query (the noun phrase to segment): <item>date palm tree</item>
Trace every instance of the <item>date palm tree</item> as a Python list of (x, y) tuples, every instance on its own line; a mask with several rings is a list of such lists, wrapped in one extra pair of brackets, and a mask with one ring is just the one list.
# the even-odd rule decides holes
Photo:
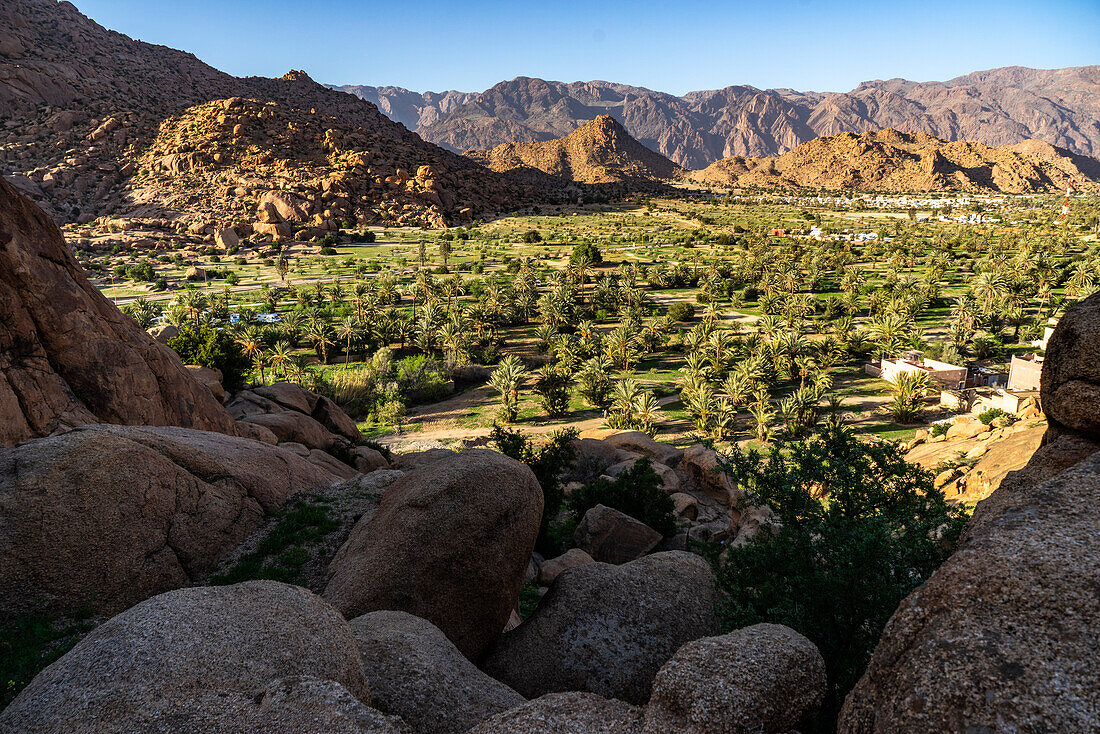
[(320, 319), (315, 319), (308, 324), (305, 331), (305, 337), (314, 348), (322, 364), (327, 364), (328, 348), (334, 345), (331, 331), (327, 323)]
[(345, 345), (345, 368), (350, 364), (350, 356), (353, 342), (358, 341), (361, 337), (362, 333), (361, 324), (353, 317), (349, 316), (337, 322), (334, 329), (336, 338), (340, 339)]
[(527, 371), (515, 355), (506, 355), (490, 376), (489, 385), (499, 392), (502, 403), (501, 417), (505, 422), (510, 423), (514, 422), (518, 415), (520, 390), (526, 379)]

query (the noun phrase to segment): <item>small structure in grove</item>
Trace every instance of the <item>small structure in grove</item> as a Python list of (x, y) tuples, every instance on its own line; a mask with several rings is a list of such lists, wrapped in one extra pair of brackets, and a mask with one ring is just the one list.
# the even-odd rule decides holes
[(904, 372), (919, 372), (928, 374), (929, 378), (944, 389), (961, 389), (967, 386), (968, 370), (967, 368), (928, 358), (921, 358), (921, 352), (911, 351), (896, 359), (884, 358), (877, 362), (868, 363), (865, 367), (865, 373), (876, 376), (892, 383), (896, 382), (898, 375)]

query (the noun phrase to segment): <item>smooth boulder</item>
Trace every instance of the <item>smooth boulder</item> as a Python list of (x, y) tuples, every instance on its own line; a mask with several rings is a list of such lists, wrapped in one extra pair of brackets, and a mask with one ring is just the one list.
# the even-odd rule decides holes
[(400, 611), (378, 611), (352, 619), (349, 623), (355, 635), (365, 671), (370, 684), (372, 705), (383, 712), (399, 716), (416, 734), (460, 734), (494, 715), (521, 705), (526, 702), (520, 694), (488, 676), (467, 660), (442, 632), (428, 621)]
[(39, 673), (0, 716), (0, 731), (73, 732), (196, 730), (195, 724), (223, 715), (222, 705), (261, 705), (265, 689), (278, 680), (298, 675), (339, 684), (358, 700), (369, 705), (369, 687), (351, 628), (329, 604), (303, 588), (271, 581), (253, 581), (232, 586), (178, 589), (153, 597), (116, 616), (90, 633), (68, 653)]
[(614, 564), (621, 564), (640, 558), (659, 544), (662, 538), (661, 534), (643, 523), (618, 510), (598, 504), (587, 511), (575, 530), (574, 539), (576, 546), (587, 553), (596, 561)]
[(0, 448), (0, 612), (6, 616), (33, 613), (63, 613), (86, 606), (99, 613), (114, 613), (162, 591), (191, 584), (245, 538), (298, 491), (334, 484), (338, 477), (289, 451), (253, 440), (188, 429), (92, 425), (11, 448)]
[(330, 566), (331, 578), (323, 594), (348, 618), (384, 609), (405, 611), (434, 623), (470, 659), (476, 658), (499, 636), (516, 604), (540, 525), (543, 502), (541, 487), (528, 467), (495, 451), (473, 449), (456, 454), (446, 455), (403, 476), (386, 490), (377, 513), (357, 526)]
[(1100, 434), (1100, 292), (1075, 304), (1063, 315), (1048, 342), (1042, 369), (1040, 386), (1042, 407), (1053, 427), (1089, 434)]
[(645, 716), (645, 733), (680, 732), (687, 734), (744, 734), (788, 732), (810, 722), (824, 698), (826, 687), (826, 672), (823, 658), (813, 642), (788, 627), (772, 624), (758, 624), (720, 636), (704, 638), (686, 644), (657, 672)]
[(640, 732), (642, 712), (635, 707), (618, 700), (602, 698), (594, 694), (581, 692), (566, 692), (545, 695), (509, 711), (497, 715), (470, 730), (468, 734), (636, 734)]
[(530, 618), (517, 628), (505, 634), (491, 649), (482, 666), (487, 672), (529, 698), (561, 691), (586, 691), (639, 704), (648, 700), (653, 678), (662, 665), (686, 642), (719, 633), (714, 610), (717, 598), (710, 566), (700, 556), (680, 550), (650, 555), (621, 566), (595, 562), (561, 572)]

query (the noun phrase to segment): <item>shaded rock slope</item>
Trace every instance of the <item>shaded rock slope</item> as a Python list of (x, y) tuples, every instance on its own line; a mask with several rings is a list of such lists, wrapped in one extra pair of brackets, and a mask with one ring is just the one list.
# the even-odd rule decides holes
[(61, 428), (100, 422), (131, 425), (169, 425), (234, 433), (234, 421), (204, 386), (189, 375), (173, 351), (158, 343), (102, 296), (88, 281), (52, 221), (8, 183), (0, 179), (0, 446), (50, 434)]

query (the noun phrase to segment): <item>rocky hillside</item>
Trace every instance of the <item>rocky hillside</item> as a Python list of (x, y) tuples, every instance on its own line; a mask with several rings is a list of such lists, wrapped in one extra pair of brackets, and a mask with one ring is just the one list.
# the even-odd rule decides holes
[(495, 171), (504, 172), (526, 169), (534, 169), (559, 178), (578, 183), (596, 184), (615, 183), (641, 183), (669, 180), (683, 173), (676, 164), (640, 144), (610, 115), (600, 115), (596, 119), (562, 138), (545, 142), (507, 143), (488, 151), (476, 151), (465, 154), (470, 158)]
[[(145, 216), (187, 214), (213, 217), (235, 209), (234, 190), (243, 178), (247, 188), (273, 174), (283, 185), (309, 187), (318, 178), (344, 173), (364, 178), (350, 214), (372, 219), (432, 223), (461, 218), (463, 208), (481, 214), (497, 207), (512, 208), (532, 192), (478, 167), (472, 162), (427, 143), (359, 98), (321, 87), (299, 71), (279, 79), (235, 78), (204, 64), (190, 54), (137, 41), (105, 29), (80, 14), (71, 4), (44, 0), (12, 0), (0, 12), (0, 170), (59, 221), (87, 221), (106, 213), (126, 215), (136, 209)], [(226, 114), (211, 115), (207, 103), (234, 97), (275, 104), (280, 124), (296, 123), (296, 130), (282, 135), (250, 118), (228, 124)], [(186, 202), (168, 179), (158, 179), (149, 156), (173, 156), (187, 160), (188, 182), (198, 192)], [(280, 159), (277, 143), (295, 142), (307, 164), (292, 155), (269, 167), (263, 158)], [(431, 186), (410, 186), (406, 183), (425, 165), (432, 171)], [(232, 146), (246, 142), (259, 148), (244, 161)], [(322, 165), (321, 152), (340, 158)], [(347, 162), (349, 154), (356, 154), (356, 165)]]
[(923, 191), (956, 190), (977, 192), (1042, 193), (1062, 191), (1070, 181), (1080, 190), (1100, 187), (1100, 160), (1080, 155), (1034, 140), (998, 148), (967, 141), (948, 142), (923, 133), (905, 133), (888, 129), (860, 134), (844, 133), (807, 142), (780, 156), (756, 158), (730, 157), (717, 162), (702, 171), (690, 173), (690, 179), (699, 183), (722, 186), (795, 187), (832, 190), (849, 189), (860, 191)]
[(1052, 70), (1011, 67), (978, 72), (944, 82), (913, 82), (901, 79), (868, 81), (847, 93), (798, 92), (790, 89), (763, 90), (748, 86), (735, 86), (677, 96), (639, 87), (598, 81), (566, 83), (522, 77), (500, 83), (480, 94), (469, 96), (453, 92), (416, 94), (390, 87), (342, 87), (347, 91), (358, 94), (409, 125), (425, 139), (456, 151), (488, 149), (507, 142), (528, 142), (562, 137), (601, 114), (611, 114), (641, 143), (689, 169), (701, 169), (723, 158), (779, 155), (817, 137), (891, 127), (908, 132), (925, 132), (945, 140), (973, 140), (997, 147), (1034, 138), (1083, 155), (1100, 154), (1100, 65)]

